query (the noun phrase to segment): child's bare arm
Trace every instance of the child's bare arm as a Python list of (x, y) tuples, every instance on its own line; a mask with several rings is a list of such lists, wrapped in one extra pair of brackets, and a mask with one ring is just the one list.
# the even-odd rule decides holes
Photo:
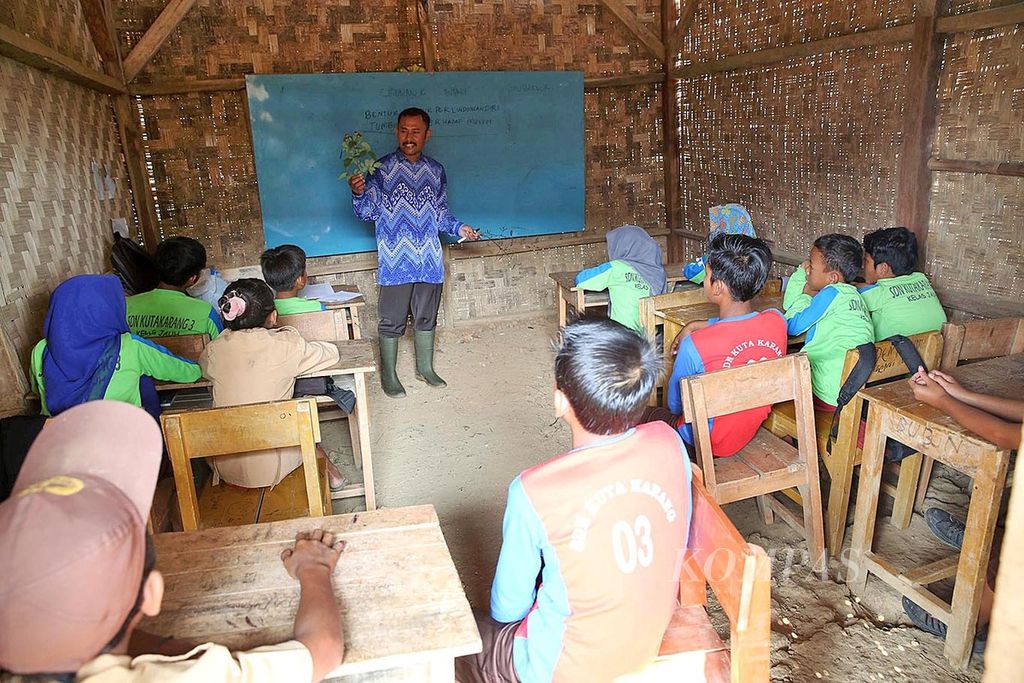
[(927, 375), (920, 372), (908, 381), (917, 399), (947, 413), (963, 427), (988, 440), (1000, 448), (1012, 449), (1017, 448), (1020, 442), (1020, 423), (1008, 422), (993, 414), (972, 406), (949, 395), (942, 386)]
[(1009, 421), (1018, 422), (1024, 422), (1024, 400), (998, 397), (972, 391), (964, 387), (953, 377), (948, 374), (938, 370), (933, 370), (928, 375), (944, 388), (949, 395), (964, 403), (1002, 418)]
[(321, 681), (330, 671), (341, 665), (344, 655), (344, 637), (341, 627), (339, 614), (332, 586), (332, 574), (345, 545), (344, 541), (336, 541), (332, 533), (321, 530), (297, 533), (295, 546), (282, 552), (281, 556), (288, 573), (300, 582), (300, 600), (294, 623), (294, 638), (300, 642), (310, 651), (313, 662), (313, 681)]

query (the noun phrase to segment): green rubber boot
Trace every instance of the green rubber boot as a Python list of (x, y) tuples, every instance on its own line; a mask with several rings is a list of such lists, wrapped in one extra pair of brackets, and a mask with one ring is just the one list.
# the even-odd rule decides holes
[(427, 383), (430, 387), (442, 388), (447, 386), (446, 382), (435, 373), (433, 367), (433, 358), (435, 331), (414, 331), (414, 342), (416, 361), (416, 378)]
[(390, 398), (400, 398), (406, 396), (406, 391), (397, 376), (396, 371), (397, 355), (399, 338), (380, 335), (379, 340), (381, 363), (381, 383), (384, 393)]

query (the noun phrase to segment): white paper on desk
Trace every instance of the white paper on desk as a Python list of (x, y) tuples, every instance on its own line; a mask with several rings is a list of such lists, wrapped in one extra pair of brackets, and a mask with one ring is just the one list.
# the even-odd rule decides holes
[(328, 303), (342, 303), (361, 296), (360, 292), (342, 291), (336, 292), (330, 284), (322, 283), (309, 284), (302, 290), (298, 294), (300, 297), (319, 300)]

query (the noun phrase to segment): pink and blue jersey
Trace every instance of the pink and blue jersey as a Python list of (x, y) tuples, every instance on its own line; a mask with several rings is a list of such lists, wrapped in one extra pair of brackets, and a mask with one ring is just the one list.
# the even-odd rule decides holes
[[(682, 414), (680, 382), (682, 378), (784, 356), (787, 348), (787, 324), (781, 313), (774, 309), (723, 319), (711, 318), (706, 327), (695, 332), (683, 340), (679, 347), (667, 389), (667, 402), (669, 410), (676, 415)], [(764, 406), (710, 419), (712, 452), (717, 458), (733, 455), (749, 443), (770, 411), (771, 406)], [(680, 436), (692, 446), (694, 441), (691, 425), (684, 423), (678, 426)]]
[(667, 424), (657, 421), (569, 452), (521, 473), (510, 485), (503, 527), (503, 541), (491, 594), (491, 616), (501, 623), (520, 621), (513, 647), (513, 660), (518, 679), (524, 683), (606, 681), (642, 668), (655, 657), (675, 606), (682, 559), (689, 533), (691, 510), (691, 473), (686, 451), (677, 434)]

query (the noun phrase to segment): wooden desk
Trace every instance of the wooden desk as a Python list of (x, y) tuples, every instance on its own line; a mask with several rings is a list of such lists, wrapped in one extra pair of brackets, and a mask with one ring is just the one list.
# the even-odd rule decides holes
[[(346, 310), (351, 339), (362, 339), (359, 313), (359, 309), (365, 305), (366, 301), (364, 296), (360, 293), (358, 297), (349, 300), (342, 303), (328, 302), (324, 302), (325, 308), (330, 309), (340, 308)], [(349, 292), (359, 292), (358, 287), (354, 285), (336, 284), (331, 287), (336, 292), (346, 291)]]
[[(704, 300), (701, 303), (657, 310), (654, 311), (655, 316), (663, 320), (663, 349), (666, 371), (669, 376), (673, 365), (673, 357), (671, 351), (672, 341), (685, 325), (693, 321), (709, 319), (718, 315), (718, 307)], [(766, 295), (760, 295), (753, 300), (753, 306), (756, 311), (761, 311), (773, 308), (782, 309), (782, 295), (773, 293)]]
[(212, 641), (236, 650), (290, 640), (299, 599), (299, 583), (288, 576), (280, 559), (281, 550), (292, 545), (297, 531), (323, 527), (348, 542), (334, 573), (334, 587), (345, 640), (345, 662), (328, 677), (353, 676), (345, 680), (359, 680), (358, 674), (381, 672), (372, 680), (454, 681), (454, 657), (481, 651), (481, 643), (474, 619), (432, 505), (360, 513), (179, 533), (158, 534), (155, 538), (158, 566), (166, 581), (161, 615), (143, 620), (139, 629), (161, 636), (183, 639), (196, 644)]
[[(332, 493), (332, 499), (365, 496), (367, 510), (375, 510), (375, 498), (369, 428), (369, 402), (365, 375), (376, 370), (373, 351), (370, 341), (361, 339), (331, 342), (339, 348), (339, 362), (328, 368), (302, 375), (300, 377), (351, 376), (353, 381), (351, 389), (355, 394), (356, 399), (352, 414), (347, 417), (353, 449), (353, 459), (363, 473), (364, 484), (353, 484), (338, 492)], [(209, 380), (203, 378), (193, 383), (178, 383), (156, 382), (156, 391), (203, 388), (213, 386)], [(317, 397), (317, 403), (334, 405), (329, 396)]]
[[(970, 658), (995, 527), (1007, 473), (1009, 453), (965, 429), (943, 412), (915, 400), (912, 390), (904, 380), (860, 391), (859, 396), (868, 402), (869, 407), (851, 547), (851, 564), (848, 583), (857, 593), (863, 593), (869, 571), (948, 625), (944, 652), (953, 666), (965, 668)], [(903, 568), (873, 552), (872, 548), (883, 464), (884, 445), (887, 437), (895, 439), (973, 478), (972, 494), (968, 510), (962, 552), (922, 566)], [(973, 390), (999, 396), (1019, 398), (1024, 376), (1024, 355), (1018, 354), (959, 367), (948, 371), (965, 386)], [(947, 603), (928, 590), (927, 585), (955, 576), (956, 581), (951, 603)]]
[[(580, 271), (568, 271), (549, 274), (550, 278), (555, 282), (559, 327), (564, 327), (567, 321), (570, 308), (577, 312), (582, 312), (589, 308), (608, 305), (609, 301), (608, 291), (587, 291), (579, 289), (575, 286), (576, 277)], [(683, 263), (671, 263), (665, 265), (667, 276), (668, 289), (670, 292), (676, 283), (683, 282), (689, 282), (682, 276)]]

